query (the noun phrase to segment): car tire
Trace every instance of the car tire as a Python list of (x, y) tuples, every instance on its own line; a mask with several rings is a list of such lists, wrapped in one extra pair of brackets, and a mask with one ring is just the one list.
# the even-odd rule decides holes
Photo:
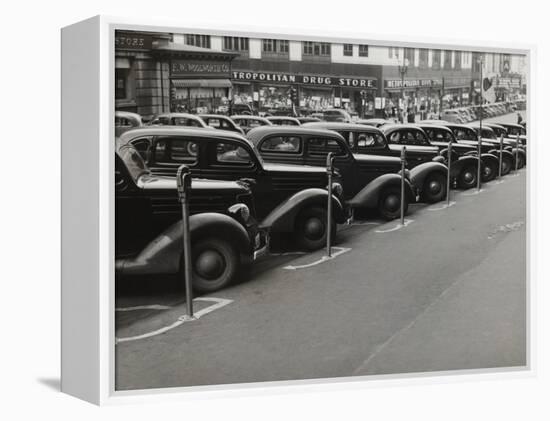
[[(196, 241), (192, 245), (192, 282), (193, 290), (202, 293), (209, 293), (223, 288), (230, 284), (234, 279), (239, 268), (240, 259), (237, 251), (233, 245), (228, 241), (222, 238), (215, 238), (211, 237)], [(183, 275), (183, 255), (182, 257), (182, 277)]]
[[(379, 196), (378, 207), (379, 214), (386, 220), (393, 220), (400, 217), (401, 211), (400, 212), (401, 200), (401, 189), (398, 187), (390, 187), (383, 190)], [(404, 212), (406, 215), (408, 208), (408, 200), (405, 194)]]
[(504, 175), (502, 176), (509, 174), (513, 167), (513, 163), (511, 158), (507, 157), (503, 157), (502, 160), (502, 164), (501, 175)]
[(421, 196), (422, 201), (429, 203), (434, 203), (438, 202), (442, 200), (446, 197), (446, 178), (443, 174), (439, 173), (434, 173), (432, 174), (428, 174), (423, 184)]
[[(296, 219), (294, 235), (295, 242), (300, 249), (311, 251), (318, 250), (326, 245), (327, 237), (327, 210), (321, 207), (308, 207), (300, 212)], [(336, 225), (333, 221), (331, 225), (332, 235), (332, 239), (334, 239), (336, 231)]]
[(522, 155), (518, 155), (518, 163), (517, 168), (520, 169), (524, 167), (525, 165), (525, 160), (523, 156)]
[(459, 188), (465, 190), (473, 187), (477, 185), (477, 167), (474, 165), (466, 165), (459, 174), (457, 178), (457, 184)]
[(482, 169), (482, 182), (488, 182), (494, 180), (498, 174), (498, 163), (495, 163), (491, 161), (490, 162), (484, 163), (484, 165)]

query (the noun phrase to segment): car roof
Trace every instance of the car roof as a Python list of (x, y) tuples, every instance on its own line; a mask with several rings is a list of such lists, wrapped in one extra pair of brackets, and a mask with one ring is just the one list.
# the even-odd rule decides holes
[(142, 118), (140, 114), (132, 112), (126, 111), (117, 111), (119, 110), (115, 111), (115, 117), (121, 117), (128, 118), (141, 119)]
[(206, 128), (202, 128), (186, 126), (146, 126), (129, 130), (120, 135), (120, 143), (123, 145), (128, 143), (137, 137), (160, 136), (174, 136), (178, 135), (185, 136), (192, 136), (197, 139), (204, 138), (214, 138), (234, 140), (248, 143), (250, 146), (250, 142), (243, 136), (237, 132), (224, 130), (211, 130)]
[(418, 126), (422, 128), (422, 129), (427, 128), (434, 128), (439, 129), (453, 133), (452, 132), (452, 130), (448, 127), (444, 125), (439, 124), (427, 123), (418, 123)]
[(378, 133), (382, 133), (379, 129), (373, 126), (361, 124), (341, 122), (309, 122), (302, 125), (303, 128), (321, 129), (338, 130), (359, 130), (367, 132)]
[(266, 121), (269, 123), (271, 122), (264, 117), (263, 117), (255, 115), (249, 115), (243, 114), (245, 115), (231, 115), (230, 118), (233, 119), (237, 119), (235, 118), (242, 119), (252, 119)]
[(174, 117), (185, 118), (196, 119), (200, 120), (199, 116), (195, 114), (185, 113), (173, 112), (169, 112), (171, 113), (160, 113), (155, 116), (155, 118), (162, 117), (170, 117), (168, 118)]
[(269, 116), (265, 118), (269, 120), (289, 120), (298, 122), (300, 121), (296, 118), (291, 116)]
[(310, 128), (302, 126), (260, 126), (249, 131), (246, 136), (253, 144), (257, 145), (259, 141), (263, 139), (266, 136), (272, 134), (276, 135), (279, 134), (283, 135), (288, 134), (294, 134), (298, 135), (303, 134), (310, 135), (314, 135), (326, 137), (339, 137), (343, 142), (344, 138), (340, 135), (332, 130)]
[(400, 129), (410, 129), (423, 130), (422, 128), (415, 124), (407, 123), (399, 124), (401, 123), (388, 123), (390, 124), (385, 124), (379, 127), (380, 130), (384, 133), (394, 131)]
[(505, 127), (511, 127), (520, 128), (524, 128), (521, 124), (511, 123), (498, 123), (501, 125)]
[(485, 123), (486, 126), (487, 124), (487, 126), (492, 128), (494, 127), (498, 129), (502, 129), (506, 130), (505, 129), (502, 125), (495, 123), (487, 122), (489, 123)]
[(199, 114), (197, 115), (201, 118), (221, 118), (231, 120), (231, 118), (225, 115), (217, 114)]

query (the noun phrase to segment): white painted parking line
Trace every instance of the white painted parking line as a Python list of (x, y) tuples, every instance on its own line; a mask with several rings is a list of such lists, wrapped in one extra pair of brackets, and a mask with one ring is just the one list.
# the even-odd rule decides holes
[(426, 209), (429, 211), (438, 211), (446, 209), (456, 204), (456, 202), (451, 200), (449, 204), (445, 203), (444, 205), (437, 207), (430, 207)]
[(273, 253), (269, 253), (269, 256), (275, 257), (282, 256), (288, 256), (299, 255), (303, 255), (307, 254), (307, 252), (301, 251), (294, 251), (296, 252), (291, 252)]
[(353, 222), (345, 225), (352, 226), (358, 226), (375, 225), (381, 225), (381, 223), (379, 222), (372, 222), (364, 221), (361, 221), (357, 222)]
[(477, 189), (472, 192), (462, 192), (460, 193), (464, 196), (473, 196), (477, 195), (481, 193), (486, 190), (482, 189), (478, 190)]
[(155, 304), (154, 304), (152, 305), (145, 305), (129, 307), (123, 307), (115, 308), (115, 311), (125, 312), (126, 311), (147, 310), (167, 310), (173, 307), (171, 306)]
[(191, 318), (186, 315), (180, 316), (174, 323), (159, 329), (139, 335), (120, 338), (115, 338), (115, 344), (119, 343), (133, 341), (159, 335), (175, 328), (185, 323), (196, 320), (203, 316), (227, 305), (233, 302), (233, 300), (210, 297), (200, 297), (193, 300), (194, 301), (214, 302), (215, 304), (209, 306), (194, 313), (194, 317)]
[(331, 257), (327, 256), (323, 256), (323, 257), (311, 263), (303, 265), (291, 265), (283, 267), (283, 269), (290, 270), (294, 270), (312, 267), (320, 264), (329, 260), (331, 260), (342, 254), (347, 252), (351, 250), (351, 248), (336, 247), (332, 247), (333, 250), (339, 250), (334, 253), (333, 253)]
[(415, 221), (411, 219), (405, 219), (403, 224), (399, 223), (395, 226), (391, 228), (383, 230), (377, 230), (374, 232), (379, 233), (384, 233), (393, 232), (405, 227), (411, 224), (411, 223)]

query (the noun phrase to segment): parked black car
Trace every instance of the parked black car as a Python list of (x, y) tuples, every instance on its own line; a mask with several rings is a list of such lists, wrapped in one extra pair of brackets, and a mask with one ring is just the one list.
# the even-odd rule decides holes
[[(304, 125), (303, 127), (332, 130), (338, 133), (343, 137), (351, 151), (355, 154), (364, 154), (371, 155), (400, 157), (402, 148), (400, 145), (390, 145), (382, 131), (372, 126), (350, 123), (326, 122), (314, 123)], [(433, 161), (433, 158), (439, 156), (432, 147), (434, 153), (423, 163), (418, 163), (413, 159), (411, 154), (407, 153), (407, 168), (412, 170), (410, 172), (410, 177), (413, 187), (415, 187), (422, 201), (433, 203), (442, 200), (446, 194), (446, 178), (447, 168), (441, 163)], [(410, 150), (409, 145), (406, 150)]]
[(524, 126), (520, 124), (510, 123), (498, 123), (507, 130), (507, 137), (512, 138), (517, 138), (517, 134), (518, 135), (520, 136), (520, 140), (525, 147), (527, 143), (527, 135), (526, 130)]
[[(518, 144), (516, 140), (508, 138), (503, 138), (504, 149), (509, 151), (512, 155), (512, 166), (515, 167), (516, 163), (516, 154), (518, 157), (518, 162), (517, 164), (518, 168), (522, 168), (526, 162), (526, 153), (520, 146), (519, 150), (516, 150)], [(481, 134), (482, 140), (493, 144), (496, 149), (500, 149), (500, 139), (497, 135), (495, 131), (490, 126), (486, 125), (482, 125), (481, 130)], [(475, 125), (471, 124), (470, 126), (476, 131), (476, 135), (480, 133), (480, 129), (479, 125)]]
[[(167, 275), (182, 272), (182, 245), (181, 206), (178, 200), (176, 179), (153, 175), (136, 149), (130, 144), (116, 140), (115, 152), (115, 267), (117, 279), (139, 275)], [(196, 178), (192, 183), (190, 194), (190, 226), (193, 267), (193, 288), (198, 291), (209, 292), (222, 288), (230, 283), (252, 263), (255, 253), (255, 246), (261, 247), (265, 243), (254, 217), (254, 204), (250, 188), (245, 183), (230, 181), (216, 181)]]
[[(253, 143), (266, 162), (293, 164), (304, 166), (325, 166), (326, 159), (329, 152), (333, 152), (335, 156), (334, 165), (340, 174), (346, 202), (353, 209), (377, 209), (384, 218), (390, 220), (399, 217), (401, 201), (400, 197), (401, 191), (400, 187), (401, 177), (397, 174), (401, 167), (400, 159), (395, 157), (354, 154), (349, 148), (343, 137), (334, 131), (301, 127), (260, 127), (250, 131), (247, 135), (248, 139)], [(406, 179), (405, 210), (411, 201), (415, 201), (415, 193), (409, 179)]]
[(198, 115), (204, 122), (204, 123), (210, 127), (221, 130), (227, 130), (236, 132), (243, 135), (245, 134), (243, 129), (232, 119), (228, 116), (216, 114), (200, 114)]
[(498, 124), (494, 123), (486, 123), (485, 125), (493, 130), (497, 138), (499, 139), (501, 135), (505, 138), (509, 145), (513, 148), (518, 147), (525, 152), (525, 146), (522, 141), (521, 134), (520, 137), (519, 143), (518, 145), (517, 135), (513, 136), (509, 135), (508, 129), (503, 125), (499, 123)]
[(270, 121), (263, 117), (250, 115), (233, 115), (230, 117), (246, 134), (250, 130), (256, 127), (267, 125), (273, 125)]
[(301, 125), (300, 121), (296, 118), (287, 116), (270, 116), (265, 118), (270, 121), (273, 125), (284, 125), (299, 126)]
[[(380, 127), (380, 130), (385, 134), (389, 145), (407, 146), (407, 162), (409, 162), (411, 168), (423, 163), (433, 161), (444, 163), (446, 164), (446, 157), (440, 152), (440, 148), (431, 144), (425, 132), (418, 126), (414, 124), (388, 124)], [(478, 162), (477, 157), (469, 156), (463, 156), (451, 163), (451, 175), (453, 182), (458, 188), (463, 189), (471, 188), (477, 185), (477, 168)]]
[[(445, 123), (440, 123), (451, 130), (459, 144), (474, 146), (477, 151), (478, 144), (478, 138), (477, 131), (470, 125), (444, 122)], [(487, 154), (491, 154), (499, 160), (499, 153), (500, 145), (492, 141), (488, 141), (482, 138), (481, 146), (482, 158)], [(515, 158), (509, 149), (504, 149), (503, 152), (501, 175), (507, 175), (513, 167), (515, 162)], [(511, 145), (507, 147), (511, 150)]]
[[(325, 169), (311, 166), (279, 165), (264, 162), (251, 143), (241, 135), (229, 131), (168, 127), (146, 128), (126, 132), (120, 139), (122, 143), (134, 145), (144, 157), (153, 174), (174, 177), (180, 165), (185, 164), (189, 167), (194, 178), (205, 178), (219, 180), (245, 180), (250, 184), (254, 199), (255, 214), (259, 222), (259, 229), (272, 233), (292, 235), (296, 244), (302, 248), (312, 250), (323, 247), (326, 243), (327, 227), (327, 175)], [(332, 229), (336, 230), (336, 224), (345, 222), (347, 217), (344, 207), (338, 196), (342, 189), (336, 176), (333, 199), (334, 207)]]
[[(444, 125), (423, 123), (419, 125), (425, 132), (431, 144), (438, 147), (442, 156), (448, 158), (448, 143), (452, 142), (451, 153), (451, 159), (453, 163), (459, 160), (463, 156), (477, 156), (477, 145), (461, 143), (457, 141), (452, 130)], [(498, 168), (499, 162), (498, 158), (491, 154), (487, 153), (481, 153), (483, 169), (481, 173), (483, 182), (487, 182), (495, 179), (498, 174)]]

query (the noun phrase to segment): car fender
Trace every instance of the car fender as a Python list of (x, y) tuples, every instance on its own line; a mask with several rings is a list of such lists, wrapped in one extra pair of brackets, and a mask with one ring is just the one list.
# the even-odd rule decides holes
[[(373, 180), (369, 183), (351, 199), (346, 203), (353, 208), (376, 208), (378, 205), (380, 194), (385, 188), (392, 187), (401, 188), (401, 175), (393, 173), (388, 173), (380, 176)], [(416, 196), (410, 181), (405, 178), (405, 192), (410, 203), (416, 201)]]
[(514, 160), (514, 164), (515, 166), (515, 162), (516, 154), (517, 154), (522, 156), (524, 163), (526, 160), (526, 152), (521, 148), (514, 148), (511, 152), (513, 156)]
[(463, 156), (451, 164), (451, 177), (454, 178), (458, 176), (466, 166), (470, 165), (474, 165), (476, 168), (478, 165), (478, 160), (477, 156), (473, 156), (469, 155), (467, 156)]
[[(296, 218), (301, 211), (307, 207), (317, 205), (323, 208), (327, 206), (328, 193), (327, 190), (319, 188), (309, 188), (300, 191), (285, 200), (275, 208), (261, 221), (259, 225), (261, 229), (266, 229), (272, 232), (290, 232), (294, 231)], [(346, 213), (342, 203), (333, 193), (332, 198), (334, 220), (338, 223), (343, 223), (346, 219)]]
[(417, 166), (410, 170), (410, 181), (416, 188), (421, 189), (427, 176), (436, 172), (442, 174), (445, 178), (447, 175), (447, 166), (440, 162), (431, 161), (433, 162), (426, 162)]
[[(122, 275), (172, 274), (179, 272), (183, 243), (182, 239), (183, 231), (181, 220), (169, 227), (144, 247), (137, 256), (123, 259), (117, 259), (115, 266), (116, 273)], [(239, 251), (242, 258), (251, 258), (253, 246), (246, 230), (239, 222), (229, 216), (219, 213), (208, 212), (190, 216), (189, 221), (191, 237), (191, 242), (195, 241), (210, 235), (220, 238), (224, 238), (232, 242)]]
[[(512, 152), (503, 149), (502, 152), (502, 156), (504, 157), (508, 157), (513, 161), (511, 162), (515, 163), (515, 158)], [(494, 151), (490, 151), (489, 153), (490, 153), (496, 157), (498, 160), (499, 158), (500, 151), (495, 149)]]
[(481, 155), (482, 161), (483, 163), (487, 165), (487, 164), (492, 163), (498, 167), (499, 162), (499, 158), (490, 153), (484, 153)]

